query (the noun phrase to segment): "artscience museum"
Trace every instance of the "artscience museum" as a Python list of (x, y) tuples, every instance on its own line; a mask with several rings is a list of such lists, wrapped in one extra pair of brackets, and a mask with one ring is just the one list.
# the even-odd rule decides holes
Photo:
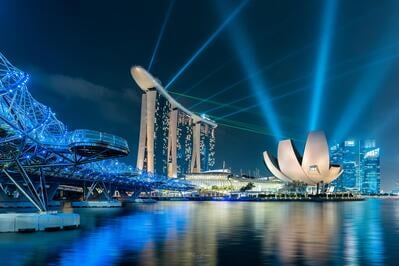
[(329, 149), (325, 135), (322, 131), (309, 133), (305, 146), (303, 158), (299, 153), (291, 139), (283, 140), (278, 143), (277, 159), (268, 151), (263, 152), (264, 161), (267, 167), (274, 176), (285, 182), (297, 182), (304, 183), (308, 185), (328, 184), (330, 183), (341, 175), (343, 171), (341, 166), (333, 165), (330, 164)]

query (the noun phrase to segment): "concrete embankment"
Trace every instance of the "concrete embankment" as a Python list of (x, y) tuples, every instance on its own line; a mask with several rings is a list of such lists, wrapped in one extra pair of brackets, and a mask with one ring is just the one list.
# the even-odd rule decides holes
[(79, 214), (71, 213), (4, 213), (0, 215), (0, 233), (11, 232), (25, 232), (48, 231), (67, 230), (79, 228), (80, 224), (80, 218)]

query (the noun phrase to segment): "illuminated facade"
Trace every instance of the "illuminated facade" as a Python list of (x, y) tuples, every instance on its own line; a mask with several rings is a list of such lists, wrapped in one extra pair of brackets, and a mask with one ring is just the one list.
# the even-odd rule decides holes
[(140, 131), (137, 165), (138, 169), (161, 175), (172, 177), (178, 177), (183, 176), (188, 173), (197, 173), (211, 169), (215, 163), (215, 129), (218, 125), (206, 117), (197, 115), (188, 110), (175, 100), (160, 84), (157, 80), (141, 67), (136, 66), (131, 69), (132, 76), (138, 85), (144, 92), (142, 96)]
[(192, 121), (190, 117), (186, 114), (182, 112), (178, 112), (177, 131), (177, 173), (181, 175), (185, 173), (189, 173), (191, 168), (192, 150), (193, 150), (192, 143), (193, 138)]
[(359, 167), (359, 155), (358, 157), (359, 148), (358, 143), (352, 140), (349, 140), (344, 142), (343, 161), (343, 167), (345, 176), (343, 179), (343, 187), (348, 188), (358, 189), (359, 187), (359, 182), (360, 180), (356, 177), (360, 174), (358, 173)]
[(375, 147), (364, 146), (364, 150), (361, 162), (361, 178), (360, 191), (364, 194), (375, 194), (380, 193), (380, 149)]
[(196, 187), (200, 189), (229, 192), (237, 191), (251, 183), (253, 184), (253, 188), (250, 189), (251, 192), (263, 192), (276, 193), (280, 191), (284, 187), (284, 183), (279, 180), (275, 178), (271, 179), (251, 179), (239, 177), (233, 177), (229, 171), (213, 171), (209, 172), (205, 172), (196, 174), (186, 174), (186, 181), (192, 184)]
[(155, 116), (154, 139), (154, 154), (158, 160), (154, 161), (154, 167), (155, 173), (166, 173), (168, 169), (167, 170), (168, 160), (168, 139), (169, 129), (168, 131), (169, 125), (169, 115), (171, 108), (171, 106), (167, 99), (163, 97), (158, 93), (156, 97)]
[(206, 124), (202, 124), (201, 126), (200, 139), (200, 146), (201, 160), (202, 170), (204, 171), (208, 171), (212, 169), (212, 168), (215, 164), (215, 128), (211, 126)]
[(328, 184), (335, 180), (338, 176), (342, 174), (342, 168), (339, 166), (330, 164), (329, 151), (326, 138), (323, 132), (311, 132), (308, 136), (304, 151), (303, 157), (300, 156), (291, 139), (285, 140), (279, 142), (278, 149), (278, 158), (273, 157), (268, 151), (263, 152), (264, 160), (267, 167), (274, 176), (285, 182), (301, 182), (309, 185), (322, 184)]
[(376, 145), (375, 140), (365, 140), (361, 141), (350, 139), (345, 141), (342, 143), (336, 144), (329, 148), (332, 156), (332, 162), (335, 163), (342, 164), (344, 171), (342, 175), (336, 180), (333, 183), (337, 191), (358, 191), (364, 194), (375, 194), (380, 192), (380, 154), (379, 149)]

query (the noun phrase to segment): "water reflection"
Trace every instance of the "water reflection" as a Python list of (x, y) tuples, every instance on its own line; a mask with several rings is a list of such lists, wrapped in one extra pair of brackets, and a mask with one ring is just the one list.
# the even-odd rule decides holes
[(372, 265), (393, 264), (398, 258), (399, 222), (399, 201), (370, 200), (363, 202), (329, 203), (281, 202), (260, 203), (228, 202), (165, 202), (149, 205), (137, 205), (130, 209), (94, 210), (77, 210), (81, 213), (82, 228), (77, 231), (30, 234), (26, 235), (14, 234), (0, 235), (0, 259), (12, 265), (56, 264), (65, 265), (116, 265), (125, 264), (148, 265), (222, 265), (263, 264), (286, 265), (294, 264), (311, 265)]

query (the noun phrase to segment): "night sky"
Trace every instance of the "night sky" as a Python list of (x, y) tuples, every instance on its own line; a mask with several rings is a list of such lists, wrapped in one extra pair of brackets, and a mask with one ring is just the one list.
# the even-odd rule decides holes
[[(375, 138), (381, 149), (382, 188), (387, 191), (398, 186), (399, 152), (399, 104), (398, 72), (399, 50), (399, 1), (336, 1), (335, 13), (326, 8), (327, 1), (257, 1), (251, 0), (239, 11), (168, 88), (170, 92), (187, 94), (193, 98), (174, 94), (182, 104), (194, 111), (223, 119), (218, 121), (216, 156), (218, 169), (224, 162), (235, 171), (260, 169), (262, 174), (267, 174), (262, 158), (262, 151), (269, 150), (276, 153), (278, 139), (284, 137), (294, 138), (300, 147), (304, 145), (314, 107), (315, 84), (322, 84), (315, 128), (324, 130), (329, 141), (351, 138)], [(30, 90), (34, 97), (52, 108), (69, 129), (86, 128), (104, 131), (127, 138), (132, 153), (124, 160), (135, 165), (139, 126), (141, 93), (129, 73), (131, 65), (149, 66), (168, 8), (171, 12), (150, 71), (166, 85), (243, 1), (176, 0), (172, 7), (170, 1), (34, 1), (2, 0), (0, 4), (0, 50), (14, 65), (31, 74)], [(198, 105), (199, 99), (206, 99), (223, 90), (210, 101)]]

